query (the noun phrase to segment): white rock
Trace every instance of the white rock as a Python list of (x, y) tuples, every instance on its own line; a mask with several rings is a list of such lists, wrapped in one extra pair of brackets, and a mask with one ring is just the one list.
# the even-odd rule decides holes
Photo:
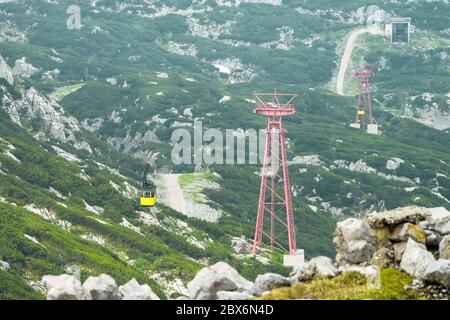
[(47, 300), (81, 300), (83, 297), (83, 287), (78, 279), (71, 275), (64, 274), (59, 276), (55, 276), (47, 275), (42, 278), (42, 281), (47, 288)]
[(365, 222), (361, 220), (353, 218), (351, 218), (337, 223), (337, 227), (335, 232), (335, 236), (333, 240), (337, 253), (336, 258), (337, 265), (356, 264), (367, 262), (370, 260), (376, 248), (374, 234), (369, 225)]
[(427, 220), (428, 220), (429, 224), (428, 228), (437, 232), (442, 235), (446, 235), (450, 234), (450, 212), (444, 208), (442, 207), (437, 207), (439, 208), (434, 208), (428, 209), (430, 216)]
[(410, 223), (417, 224), (426, 219), (429, 214), (427, 209), (422, 207), (414, 206), (408, 206), (386, 211), (380, 212), (376, 212), (366, 215), (365, 219), (371, 227), (377, 228), (381, 228), (387, 226), (396, 226), (399, 224), (408, 222)]
[(449, 235), (445, 237), (444, 237), (439, 244), (439, 255), (440, 259), (450, 259), (450, 235)]
[(32, 65), (26, 62), (26, 58), (24, 57), (21, 59), (19, 59), (15, 61), (15, 65), (13, 69), (12, 70), (13, 73), (20, 76), (24, 78), (29, 78), (35, 74), (39, 70)]
[(411, 238), (418, 242), (423, 243), (425, 243), (426, 239), (426, 235), (422, 229), (416, 225), (411, 223), (404, 223), (395, 227), (390, 236), (389, 239), (395, 242), (407, 241), (407, 239)]
[(400, 269), (412, 276), (419, 279), (423, 279), (425, 270), (429, 264), (435, 262), (435, 260), (432, 253), (427, 251), (425, 245), (419, 243), (410, 238), (408, 241), (400, 263)]
[(0, 270), (7, 271), (11, 268), (9, 267), (11, 267), (9, 263), (4, 261), (0, 260)]
[(372, 265), (368, 266), (348, 265), (343, 265), (345, 266), (340, 266), (338, 270), (339, 270), (340, 273), (351, 272), (356, 272), (366, 277), (370, 277), (375, 275), (376, 274), (378, 269), (377, 267)]
[(232, 291), (218, 291), (216, 295), (218, 300), (247, 300), (254, 296), (246, 292)]
[(333, 264), (331, 258), (323, 256), (319, 256), (312, 259), (304, 265), (301, 276), (300, 275), (301, 280), (307, 280), (311, 279), (316, 276), (321, 277), (333, 277), (337, 275), (339, 271)]
[(272, 290), (278, 288), (283, 287), (287, 287), (291, 285), (291, 280), (278, 274), (272, 273), (267, 273), (262, 275), (258, 275), (255, 281), (254, 287), (253, 291), (255, 295), (262, 295), (264, 292)]
[(12, 72), (10, 68), (7, 64), (6, 62), (0, 54), (0, 78), (2, 78), (6, 80), (11, 86), (14, 84), (14, 80)]
[(399, 158), (392, 158), (386, 162), (386, 169), (391, 170), (395, 170), (399, 168), (401, 164), (405, 163), (403, 162), (405, 161)]
[(119, 287), (118, 292), (122, 299), (123, 300), (161, 300), (152, 290), (147, 284), (141, 285), (138, 283), (136, 279), (131, 279), (128, 283), (124, 285)]
[(96, 277), (90, 276), (83, 284), (84, 293), (87, 300), (117, 300), (119, 297), (117, 293), (117, 285), (115, 280), (111, 276), (104, 274), (99, 275), (101, 276)]
[(318, 155), (308, 155), (304, 156), (298, 156), (294, 157), (292, 161), (289, 162), (290, 166), (292, 164), (297, 164), (315, 166), (319, 166), (323, 165), (323, 163), (320, 159)]
[(251, 246), (244, 236), (240, 237), (233, 237), (231, 241), (231, 245), (234, 251), (238, 254), (249, 253), (251, 249)]
[(219, 103), (223, 104), (231, 100), (231, 97), (229, 96), (226, 96), (222, 97), (219, 101)]
[(217, 262), (215, 265), (201, 269), (196, 275), (192, 281), (187, 284), (191, 299), (200, 300), (206, 300), (217, 299), (217, 291), (237, 291), (241, 292), (246, 291), (250, 291), (253, 287), (253, 283), (240, 276), (238, 272), (225, 262)]
[(432, 263), (428, 264), (424, 272), (424, 279), (429, 282), (436, 283), (440, 284), (447, 288), (450, 288), (450, 260), (439, 259), (438, 261), (433, 261)]

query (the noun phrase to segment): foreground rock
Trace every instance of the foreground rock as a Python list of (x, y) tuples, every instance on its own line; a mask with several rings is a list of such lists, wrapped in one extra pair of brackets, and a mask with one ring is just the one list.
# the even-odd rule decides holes
[[(396, 263), (396, 261), (400, 261), (401, 259), (396, 260), (396, 254), (395, 250), (393, 246), (389, 246), (391, 247), (383, 247), (377, 250), (373, 255), (370, 261), (371, 264), (380, 267), (385, 268), (394, 267)], [(401, 254), (402, 255), (404, 253), (399, 253), (399, 255)], [(405, 242), (401, 242), (402, 245)]]
[(218, 291), (217, 294), (217, 299), (220, 300), (247, 300), (253, 297), (254, 296), (247, 292), (229, 291)]
[(190, 298), (196, 300), (213, 300), (218, 299), (217, 293), (220, 291), (243, 292), (251, 292), (253, 288), (253, 283), (240, 276), (238, 272), (225, 262), (218, 262), (212, 266), (203, 268), (199, 271), (191, 282), (187, 286), (190, 294)]
[(374, 232), (367, 223), (361, 220), (353, 218), (338, 222), (333, 241), (337, 252), (336, 261), (338, 265), (357, 264), (368, 262), (371, 258), (376, 248), (375, 243)]
[(117, 292), (118, 288), (116, 282), (113, 278), (105, 274), (103, 274), (97, 277), (90, 277), (85, 281), (83, 285), (84, 293), (85, 297), (89, 300), (117, 300), (120, 298)]
[(450, 234), (442, 239), (439, 245), (439, 255), (440, 259), (450, 259)]
[(390, 240), (397, 242), (403, 241), (407, 241), (410, 237), (411, 238), (417, 242), (425, 244), (426, 239), (426, 235), (424, 231), (418, 226), (416, 224), (408, 223), (404, 223), (395, 227), (390, 236)]
[(438, 207), (440, 208), (435, 208), (429, 209), (429, 216), (427, 220), (428, 224), (428, 225), (427, 229), (432, 230), (438, 233), (443, 236), (448, 235), (450, 234), (450, 212), (444, 208), (442, 207)]
[(309, 280), (315, 277), (335, 277), (339, 273), (338, 269), (334, 266), (332, 260), (329, 258), (324, 256), (320, 256), (312, 259), (304, 265), (303, 269), (297, 274), (300, 281)]
[(83, 294), (83, 287), (78, 279), (71, 275), (64, 274), (59, 276), (44, 276), (42, 280), (48, 291), (47, 294), (47, 300), (80, 300), (84, 299)]
[(137, 279), (133, 279), (124, 285), (119, 287), (118, 292), (122, 300), (160, 300), (159, 298), (152, 290), (147, 284), (141, 285), (135, 280)]
[(50, 300), (159, 300), (159, 298), (148, 285), (140, 285), (134, 278), (126, 284), (118, 288), (114, 279), (108, 275), (104, 274), (97, 277), (89, 277), (82, 286), (78, 279), (72, 275), (63, 274), (59, 276), (46, 275), (41, 279), (47, 289), (47, 299)]
[(291, 280), (278, 274), (272, 273), (267, 273), (262, 275), (258, 275), (255, 281), (254, 288), (254, 294), (259, 296), (263, 294), (264, 292), (272, 290), (277, 288), (290, 286), (291, 284)]
[(431, 263), (427, 265), (426, 269), (424, 271), (424, 279), (429, 282), (441, 284), (443, 286), (450, 289), (450, 260), (441, 259)]
[(404, 251), (400, 265), (400, 269), (412, 276), (419, 279), (424, 279), (424, 274), (425, 270), (429, 264), (435, 262), (435, 260), (432, 253), (427, 251), (425, 245), (418, 243), (412, 239), (409, 239), (406, 245), (405, 251)]
[(366, 216), (365, 219), (370, 226), (374, 228), (380, 228), (388, 226), (394, 227), (400, 224), (405, 223), (409, 223), (416, 224), (426, 219), (429, 215), (429, 211), (425, 208), (420, 207), (416, 206), (408, 206), (388, 211), (371, 213)]

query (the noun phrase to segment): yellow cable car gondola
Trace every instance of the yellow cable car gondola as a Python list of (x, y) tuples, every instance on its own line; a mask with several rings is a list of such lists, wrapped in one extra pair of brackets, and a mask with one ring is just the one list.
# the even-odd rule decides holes
[(140, 205), (144, 207), (154, 207), (157, 203), (157, 193), (156, 186), (152, 183), (147, 180), (147, 176), (150, 169), (151, 168), (148, 164), (144, 171), (143, 176), (142, 191), (140, 199)]
[(365, 111), (363, 110), (359, 110), (357, 111), (358, 115), (365, 115)]

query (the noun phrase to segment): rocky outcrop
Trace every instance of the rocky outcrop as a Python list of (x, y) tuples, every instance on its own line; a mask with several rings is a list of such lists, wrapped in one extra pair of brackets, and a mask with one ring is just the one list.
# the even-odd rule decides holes
[(5, 79), (8, 84), (12, 86), (14, 83), (14, 79), (13, 74), (10, 68), (6, 62), (0, 54), (0, 79)]
[(367, 223), (361, 220), (352, 218), (343, 221), (338, 222), (333, 241), (337, 252), (336, 261), (338, 265), (353, 264), (365, 263), (369, 261), (376, 250), (374, 232)]
[(196, 275), (192, 281), (187, 284), (191, 299), (200, 300), (205, 300), (218, 299), (217, 294), (219, 291), (240, 292), (251, 291), (253, 288), (253, 283), (240, 276), (238, 272), (225, 262), (218, 262), (212, 266), (201, 269)]
[(26, 62), (26, 57), (21, 58), (23, 59), (19, 59), (15, 61), (15, 65), (13, 69), (12, 70), (13, 73), (20, 76), (24, 78), (29, 78), (39, 71), (40, 70), (36, 68), (32, 65)]
[(394, 210), (379, 212), (372, 213), (367, 215), (364, 220), (373, 228), (382, 228), (387, 226), (392, 227), (398, 226), (403, 223), (407, 223), (416, 224), (426, 219), (429, 215), (429, 211), (425, 208), (420, 207), (416, 206), (409, 206), (407, 207), (399, 208)]
[[(77, 137), (77, 133), (81, 132), (78, 121), (73, 117), (64, 113), (63, 108), (56, 102), (47, 98), (32, 87), (28, 88), (22, 87), (14, 88), (15, 92), (12, 92), (3, 86), (0, 90), (2, 97), (1, 106), (8, 114), (12, 122), (19, 126), (32, 120), (39, 124), (39, 128), (36, 128), (35, 137), (41, 139), (53, 139), (62, 143), (73, 142), (75, 147), (92, 153), (90, 146), (84, 141), (80, 141)], [(0, 77), (6, 80), (10, 85), (14, 84), (13, 72), (0, 55)], [(15, 69), (17, 74), (24, 73), (28, 75), (35, 70), (22, 59), (17, 61)]]

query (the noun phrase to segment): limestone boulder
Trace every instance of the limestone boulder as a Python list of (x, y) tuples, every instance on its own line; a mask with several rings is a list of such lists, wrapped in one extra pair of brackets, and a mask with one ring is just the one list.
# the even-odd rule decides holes
[(376, 247), (379, 248), (387, 247), (391, 245), (391, 239), (390, 241), (391, 231), (389, 227), (383, 227), (381, 228), (372, 228), (375, 236), (376, 243)]
[(233, 237), (231, 241), (231, 245), (236, 254), (243, 254), (251, 252), (251, 246), (250, 244), (244, 236), (240, 237)]
[(384, 268), (392, 267), (395, 266), (395, 252), (393, 248), (391, 247), (388, 248), (384, 247), (379, 249), (374, 253), (370, 262), (373, 265), (378, 266)]
[(407, 242), (396, 242), (398, 243), (394, 243), (392, 247), (394, 251), (394, 258), (396, 263), (399, 263), (402, 259), (406, 246)]
[(0, 270), (7, 271), (11, 268), (10, 264), (7, 262), (0, 260)]
[(267, 291), (282, 287), (287, 287), (291, 285), (291, 280), (278, 274), (272, 273), (267, 273), (262, 275), (258, 275), (255, 281), (254, 288), (253, 290), (255, 295), (260, 295)]
[(191, 299), (198, 300), (213, 300), (218, 299), (217, 292), (224, 291), (250, 292), (253, 288), (254, 284), (244, 278), (233, 268), (225, 262), (218, 262), (212, 266), (203, 268), (198, 272), (192, 281), (188, 283), (188, 288)]
[(417, 242), (410, 238), (407, 242), (400, 264), (400, 269), (412, 276), (419, 279), (423, 279), (425, 270), (429, 264), (435, 262), (435, 260), (432, 253), (427, 251), (425, 245)]
[(424, 272), (424, 278), (427, 282), (436, 283), (441, 285), (447, 288), (450, 288), (450, 260), (440, 259), (431, 263), (427, 266)]
[(152, 290), (148, 284), (140, 285), (136, 279), (133, 279), (124, 285), (119, 287), (118, 292), (119, 295), (122, 300), (161, 300)]
[(417, 242), (425, 244), (426, 239), (426, 235), (424, 231), (418, 226), (416, 224), (408, 223), (404, 223), (395, 227), (390, 236), (390, 240), (397, 242), (407, 241), (410, 237), (411, 238)]
[(216, 295), (217, 295), (217, 300), (247, 300), (253, 297), (250, 293), (246, 292), (232, 291), (218, 291)]
[(435, 208), (429, 209), (429, 218), (427, 219), (429, 223), (428, 229), (431, 230), (438, 232), (439, 234), (443, 236), (448, 235), (450, 234), (450, 212), (444, 208), (442, 207), (438, 207), (440, 208)]
[(300, 280), (307, 280), (311, 279), (315, 277), (333, 277), (338, 275), (339, 271), (334, 265), (332, 261), (329, 257), (321, 256), (312, 259), (304, 265), (304, 267), (300, 275)]
[(354, 218), (350, 218), (343, 221), (338, 222), (333, 241), (337, 253), (336, 258), (337, 265), (355, 264), (366, 263), (371, 259), (376, 249), (376, 242), (373, 231), (370, 227), (369, 224), (362, 220)]
[(416, 224), (421, 221), (426, 220), (429, 214), (428, 209), (416, 206), (408, 206), (406, 207), (399, 208), (387, 211), (370, 213), (365, 217), (365, 221), (373, 228), (382, 228), (387, 226), (394, 227), (400, 224), (405, 223), (409, 223)]
[(439, 245), (439, 258), (442, 259), (450, 259), (450, 235), (446, 235), (441, 241)]
[(95, 277), (89, 277), (83, 284), (84, 294), (86, 299), (93, 300), (116, 300), (120, 298), (117, 292), (118, 288), (115, 280), (111, 276), (104, 274), (99, 275), (101, 276)]
[(83, 295), (83, 287), (78, 279), (71, 275), (64, 274), (57, 276), (47, 275), (42, 278), (42, 283), (46, 286), (47, 290), (47, 300), (82, 300), (84, 296)]

